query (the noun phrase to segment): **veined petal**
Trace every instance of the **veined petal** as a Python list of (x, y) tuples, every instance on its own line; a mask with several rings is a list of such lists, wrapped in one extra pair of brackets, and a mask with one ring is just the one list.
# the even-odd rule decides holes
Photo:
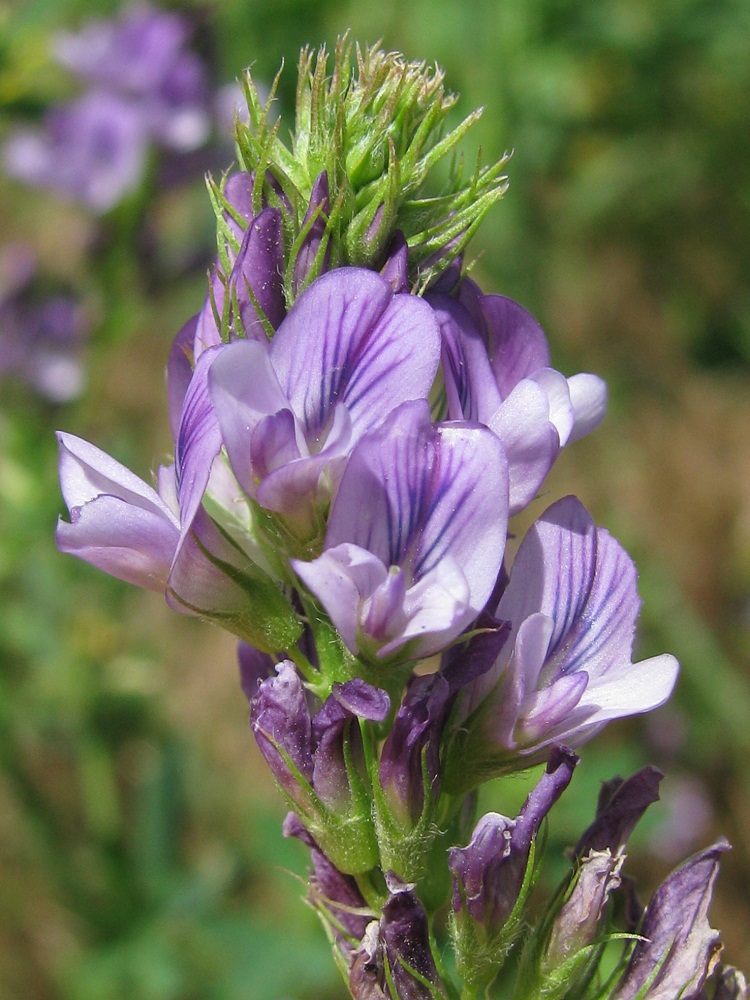
[(208, 484), (214, 460), (221, 450), (222, 438), (219, 425), (208, 390), (209, 373), (212, 365), (225, 348), (221, 347), (205, 351), (199, 358), (191, 381), (186, 392), (177, 440), (175, 459), (175, 471), (181, 514), (182, 538), (188, 531), (201, 503)]
[(278, 330), (271, 343), (270, 354), (283, 391), (304, 428), (310, 447), (327, 431), (335, 403), (343, 403), (350, 413), (354, 439), (378, 424), (402, 401), (428, 396), (439, 363), (439, 332), (431, 308), (415, 295), (394, 295), (391, 285), (377, 273), (357, 268), (339, 268), (320, 277), (304, 292)]
[(400, 406), (387, 420), (381, 429), (361, 440), (350, 457), (330, 516), (326, 548), (350, 541), (375, 554), (387, 566), (400, 565), (406, 569), (410, 584), (418, 581), (450, 554), (462, 568), (469, 587), (470, 605), (478, 612), (491, 594), (501, 563), (507, 524), (507, 469), (503, 449), (497, 438), (485, 428), (459, 424), (431, 425), (427, 402), (417, 401)]
[(500, 295), (483, 295), (473, 282), (463, 280), (458, 298), (472, 314), (483, 333), (493, 371), (502, 397), (506, 398), (517, 383), (542, 368), (548, 367), (550, 363), (549, 349), (544, 331), (534, 317), (516, 301)]
[(572, 672), (583, 665), (589, 674), (596, 677), (605, 677), (621, 663), (630, 663), (636, 620), (641, 605), (637, 591), (635, 566), (623, 548), (603, 528), (596, 531), (596, 553), (591, 584), (585, 605), (581, 605), (575, 619), (566, 618), (565, 634), (557, 632), (551, 643), (547, 671), (555, 674)]
[(514, 633), (526, 618), (539, 611), (554, 621), (555, 625), (550, 644), (551, 652), (557, 649), (580, 618), (591, 591), (595, 568), (597, 545), (596, 529), (593, 520), (577, 498), (566, 497), (552, 505), (527, 532), (514, 561), (509, 584), (499, 604), (496, 617), (513, 623)]

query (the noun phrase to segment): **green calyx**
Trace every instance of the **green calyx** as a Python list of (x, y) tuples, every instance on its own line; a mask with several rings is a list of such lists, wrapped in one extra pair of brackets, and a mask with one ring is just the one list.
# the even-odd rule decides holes
[[(381, 269), (395, 234), (401, 231), (408, 246), (410, 284), (414, 290), (421, 291), (460, 255), (487, 211), (503, 194), (507, 185), (502, 172), (507, 157), (492, 165), (467, 169), (455, 149), (482, 113), (478, 109), (451, 130), (446, 122), (457, 97), (444, 89), (441, 69), (407, 61), (400, 54), (384, 52), (378, 46), (353, 48), (345, 36), (338, 40), (329, 71), (329, 55), (323, 46), (316, 54), (304, 49), (299, 63), (295, 123), (289, 147), (279, 138), (280, 120), (270, 116), (278, 75), (267, 102), (263, 103), (248, 71), (244, 82), (250, 121), (238, 124), (236, 134), (242, 167), (254, 177), (253, 209), (256, 214), (267, 205), (278, 207), (283, 216), (287, 306), (324, 268), (350, 265)], [(428, 177), (446, 156), (452, 159), (445, 178), (428, 186)], [(321, 176), (326, 177), (327, 197), (321, 198)]]

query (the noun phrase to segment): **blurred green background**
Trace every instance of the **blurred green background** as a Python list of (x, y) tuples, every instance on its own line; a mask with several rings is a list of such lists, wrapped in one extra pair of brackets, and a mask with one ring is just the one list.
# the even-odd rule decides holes
[[(209, 62), (216, 84), (229, 82), (249, 63), (258, 79), (269, 81), (284, 58), (279, 111), (290, 114), (299, 46), (333, 42), (341, 31), (443, 66), (462, 115), (483, 104), (485, 113), (466, 146), (471, 160), (480, 144), (488, 159), (512, 149), (509, 191), (476, 238), (474, 275), (486, 289), (514, 296), (535, 313), (547, 331), (557, 368), (603, 374), (612, 390), (609, 417), (596, 434), (566, 451), (533, 515), (558, 496), (574, 491), (637, 559), (643, 603), (639, 654), (674, 651), (683, 667), (673, 702), (648, 719), (613, 725), (587, 748), (572, 787), (553, 813), (548, 851), (549, 873), (562, 871), (561, 851), (591, 818), (600, 781), (652, 761), (667, 772), (662, 798), (634, 840), (630, 864), (646, 897), (679, 859), (724, 832), (734, 844), (719, 881), (712, 922), (723, 930), (728, 961), (750, 968), (750, 284), (750, 4), (745, 0), (527, 0), (219, 0), (212, 4), (171, 5), (197, 19), (195, 45)], [(52, 529), (62, 507), (56, 476), (55, 427), (86, 437), (146, 478), (170, 450), (162, 372), (172, 336), (203, 299), (214, 218), (200, 178), (171, 190), (154, 185), (138, 216), (119, 211), (102, 221), (49, 195), (0, 177), (0, 241), (30, 243), (50, 279), (72, 288), (84, 303), (94, 330), (85, 354), (86, 389), (75, 402), (53, 405), (10, 378), (0, 389), (0, 997), (46, 1000), (293, 1000), (345, 996), (314, 915), (301, 904), (304, 851), (279, 836), (283, 808), (262, 768), (249, 731), (230, 639), (208, 625), (170, 614), (156, 595), (131, 589), (56, 551)], [(53, 32), (119, 9), (103, 0), (29, 0), (0, 5), (0, 138), (74, 88), (48, 51)], [(512, 813), (529, 783), (518, 777), (487, 791), (487, 805)], [(218, 172), (230, 163), (231, 147), (211, 167)], [(148, 227), (149, 255), (145, 257), (138, 227)]]

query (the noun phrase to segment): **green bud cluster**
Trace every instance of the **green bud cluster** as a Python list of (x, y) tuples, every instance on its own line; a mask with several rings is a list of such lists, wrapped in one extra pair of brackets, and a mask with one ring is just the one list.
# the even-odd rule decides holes
[[(476, 165), (468, 170), (455, 149), (481, 115), (480, 108), (451, 130), (446, 123), (457, 96), (444, 89), (442, 71), (381, 50), (378, 45), (353, 50), (345, 36), (336, 44), (330, 73), (327, 49), (301, 52), (295, 124), (289, 147), (280, 139), (280, 119), (272, 120), (272, 107), (279, 80), (278, 74), (267, 102), (263, 102), (249, 72), (244, 81), (250, 121), (237, 123), (236, 137), (242, 166), (254, 177), (253, 208), (256, 213), (266, 204), (280, 207), (283, 213), (288, 306), (324, 268), (348, 265), (380, 269), (396, 232), (402, 233), (409, 248), (409, 278), (412, 289), (420, 292), (461, 254), (490, 207), (502, 196), (508, 184), (502, 172), (508, 156), (489, 166)], [(321, 219), (326, 227), (303, 282), (293, 281), (296, 260), (314, 224)], [(314, 185), (323, 173), (327, 177), (329, 207), (310, 206)], [(452, 158), (445, 177), (437, 184), (433, 170), (448, 157)]]

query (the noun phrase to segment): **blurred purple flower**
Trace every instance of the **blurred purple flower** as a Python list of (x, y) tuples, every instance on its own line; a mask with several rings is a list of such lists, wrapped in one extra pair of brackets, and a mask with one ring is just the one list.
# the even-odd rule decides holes
[(98, 213), (106, 213), (139, 185), (145, 168), (147, 149), (147, 133), (139, 111), (128, 99), (95, 89), (69, 104), (55, 106), (47, 113), (42, 130), (20, 129), (10, 135), (3, 150), (4, 166), (8, 174), (29, 184), (46, 188), (58, 195), (82, 202)]
[(711, 980), (700, 994), (699, 1000), (739, 1000), (748, 1000), (749, 992), (746, 978), (743, 973), (733, 967), (725, 965), (719, 965), (713, 974)]
[(57, 403), (68, 402), (82, 391), (85, 376), (82, 361), (82, 351), (90, 329), (90, 323), (83, 306), (68, 294), (46, 294), (36, 287), (38, 274), (35, 257), (30, 249), (21, 244), (10, 244), (0, 250), (0, 376), (19, 378), (28, 384), (43, 397)]
[(190, 35), (189, 21), (178, 14), (140, 5), (126, 10), (119, 18), (91, 20), (79, 33), (62, 33), (57, 39), (56, 54), (60, 62), (81, 78), (99, 88), (131, 97), (150, 136), (164, 146), (183, 152), (195, 149), (207, 141), (211, 128), (210, 93), (206, 71), (199, 57), (185, 47)]
[(431, 424), (428, 402), (418, 399), (395, 410), (379, 430), (363, 438), (351, 455), (329, 519), (324, 554), (311, 563), (293, 562), (297, 574), (321, 601), (351, 652), (379, 660), (421, 658), (437, 653), (470, 624), (490, 596), (502, 564), (507, 522), (507, 482), (502, 445), (486, 428), (459, 423)]

